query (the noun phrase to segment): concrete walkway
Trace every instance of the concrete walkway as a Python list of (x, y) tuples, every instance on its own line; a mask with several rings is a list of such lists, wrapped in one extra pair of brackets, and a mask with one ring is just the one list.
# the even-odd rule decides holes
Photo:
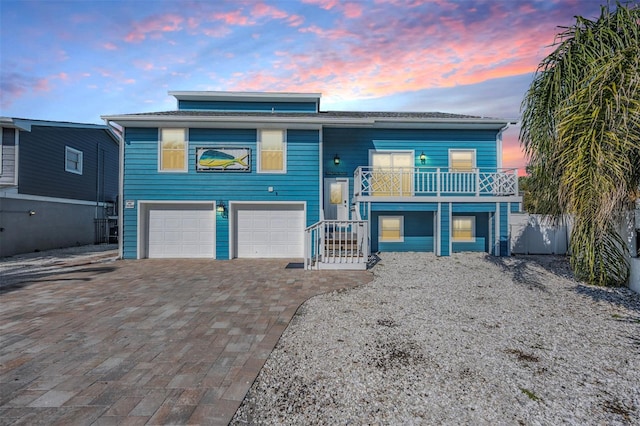
[(0, 290), (0, 424), (115, 424), (182, 424), (227, 425), (279, 338), (301, 303), (317, 294), (362, 284), (371, 280), (371, 273), (359, 271), (338, 272), (301, 270), (283, 260), (235, 260), (231, 261), (167, 260), (113, 261), (109, 252), (60, 262), (58, 268), (38, 272), (18, 271), (5, 261), (0, 264), (11, 277)]

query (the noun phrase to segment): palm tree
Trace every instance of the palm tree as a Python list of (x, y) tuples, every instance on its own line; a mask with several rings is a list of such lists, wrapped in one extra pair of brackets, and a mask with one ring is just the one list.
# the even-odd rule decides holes
[(537, 212), (558, 218), (567, 213), (574, 216), (571, 265), (577, 278), (599, 285), (623, 285), (629, 277), (628, 248), (619, 232), (625, 213), (637, 196), (640, 182), (640, 7), (618, 3), (612, 8), (602, 6), (600, 18), (593, 20), (576, 16), (576, 23), (558, 35), (554, 43), (555, 50), (541, 62), (522, 103), (522, 123), (520, 138), (527, 157), (531, 174), (529, 186)]

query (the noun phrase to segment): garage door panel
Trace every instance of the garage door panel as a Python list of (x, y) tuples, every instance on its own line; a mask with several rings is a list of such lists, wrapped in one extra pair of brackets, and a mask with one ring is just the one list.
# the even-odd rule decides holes
[(215, 212), (212, 205), (185, 205), (161, 205), (149, 207), (148, 250), (148, 257), (153, 258), (215, 258)]
[(236, 240), (237, 256), (253, 258), (263, 257), (268, 258), (298, 258), (303, 257), (303, 249), (305, 214), (302, 205), (292, 205), (261, 205), (239, 206), (236, 213)]

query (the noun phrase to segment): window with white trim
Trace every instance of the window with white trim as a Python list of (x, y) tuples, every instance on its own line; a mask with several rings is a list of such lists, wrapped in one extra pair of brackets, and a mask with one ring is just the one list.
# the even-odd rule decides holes
[(378, 242), (404, 242), (404, 216), (379, 216), (378, 223)]
[(452, 216), (452, 242), (476, 242), (476, 234), (475, 236), (476, 229), (475, 216)]
[(476, 166), (475, 150), (467, 150), (449, 149), (449, 165), (450, 171), (467, 172), (471, 172)]
[(65, 148), (65, 171), (76, 174), (82, 175), (83, 171), (83, 152), (67, 146)]
[(286, 135), (284, 130), (278, 129), (263, 129), (258, 131), (257, 152), (257, 172), (262, 173), (286, 173)]
[(188, 146), (187, 139), (187, 130), (183, 128), (160, 128), (159, 147), (159, 171), (170, 172), (183, 172), (187, 171), (187, 150)]

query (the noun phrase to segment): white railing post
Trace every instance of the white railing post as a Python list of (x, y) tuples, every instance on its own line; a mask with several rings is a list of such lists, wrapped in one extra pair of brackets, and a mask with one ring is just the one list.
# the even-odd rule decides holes
[(440, 196), (441, 192), (441, 177), (440, 168), (437, 168), (436, 171), (436, 176), (437, 196)]
[(514, 195), (517, 196), (519, 195), (519, 188), (518, 173), (518, 169), (514, 169), (513, 172), (513, 176), (515, 181), (514, 184), (515, 191)]
[(475, 183), (476, 187), (475, 188), (475, 192), (476, 196), (479, 196), (480, 194), (480, 169), (478, 168), (476, 168), (475, 175)]

